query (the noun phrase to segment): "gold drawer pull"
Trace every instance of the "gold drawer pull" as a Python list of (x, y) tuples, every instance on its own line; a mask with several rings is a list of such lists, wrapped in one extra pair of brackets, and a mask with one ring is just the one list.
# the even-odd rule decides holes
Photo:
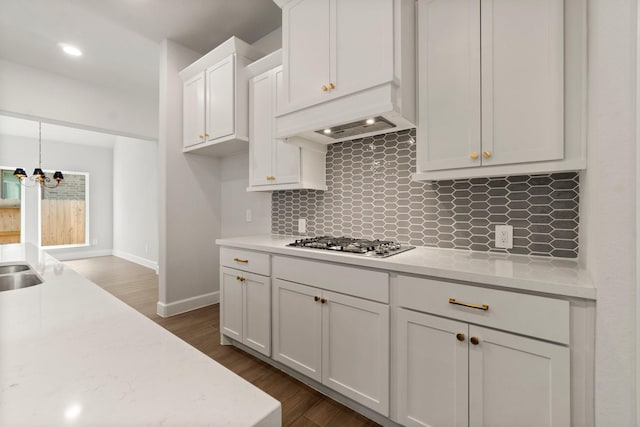
[(249, 261), (249, 260), (237, 258), (234, 258), (235, 263), (236, 262), (243, 263), (248, 263)]
[(449, 302), (450, 304), (459, 305), (476, 309), (484, 310), (485, 311), (489, 310), (489, 305), (484, 304), (482, 305), (471, 304), (467, 303), (461, 302), (456, 301), (455, 298), (449, 298)]

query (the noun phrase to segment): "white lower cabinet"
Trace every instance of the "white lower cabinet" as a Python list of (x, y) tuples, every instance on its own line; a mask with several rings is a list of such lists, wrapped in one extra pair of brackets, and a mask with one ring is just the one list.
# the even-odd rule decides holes
[(449, 319), (398, 308), (397, 321), (397, 348), (398, 422), (408, 426), (420, 426), (521, 427), (570, 426), (570, 352), (568, 347)]
[(271, 355), (271, 330), (270, 326), (271, 304), (271, 278), (226, 267), (221, 268), (221, 333), (267, 356)]
[(387, 416), (389, 411), (389, 309), (388, 305), (274, 278), (273, 295), (273, 358), (357, 402)]

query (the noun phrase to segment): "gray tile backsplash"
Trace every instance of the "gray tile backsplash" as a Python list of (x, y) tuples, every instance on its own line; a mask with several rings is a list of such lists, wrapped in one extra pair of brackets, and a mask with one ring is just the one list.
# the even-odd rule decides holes
[[(562, 173), (528, 176), (512, 176), (504, 178), (482, 178), (424, 183), (411, 181), (411, 175), (415, 167), (415, 129), (329, 145), (327, 156), (327, 191), (298, 190), (272, 192), (272, 233), (277, 234), (297, 234), (297, 218), (307, 218), (307, 234), (312, 236), (327, 235), (390, 239), (413, 245), (574, 258), (578, 256), (579, 196), (578, 173)], [(508, 224), (514, 227), (513, 250), (497, 249), (493, 247), (494, 229), (496, 224)]]

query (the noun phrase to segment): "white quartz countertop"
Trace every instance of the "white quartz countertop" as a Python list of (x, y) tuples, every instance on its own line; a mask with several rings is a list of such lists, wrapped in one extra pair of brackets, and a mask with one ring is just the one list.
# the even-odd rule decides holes
[(281, 406), (279, 402), (213, 360), (42, 251), (30, 245), (0, 245), (0, 265), (17, 261), (30, 264), (44, 280), (43, 284), (22, 289), (0, 292), (0, 426), (38, 426), (279, 426), (281, 422)]
[(576, 260), (518, 255), (512, 255), (427, 247), (421, 247), (386, 258), (382, 258), (322, 250), (289, 247), (285, 246), (301, 236), (287, 236), (260, 235), (252, 236), (216, 239), (216, 243), (221, 246), (268, 252), (274, 254), (293, 256), (385, 270), (393, 272), (420, 275), (490, 286), (587, 299), (596, 299), (596, 290), (587, 272), (581, 268)]

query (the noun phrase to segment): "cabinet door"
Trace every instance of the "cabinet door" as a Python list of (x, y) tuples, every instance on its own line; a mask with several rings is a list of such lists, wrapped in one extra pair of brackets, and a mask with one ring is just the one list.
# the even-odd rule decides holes
[(323, 91), (321, 86), (328, 86), (330, 81), (330, 0), (294, 0), (286, 5), (283, 10), (283, 36), (284, 94), (284, 110), (304, 107), (328, 98), (329, 91)]
[(514, 335), (471, 325), (469, 329), (469, 335), (478, 339), (478, 345), (469, 344), (469, 426), (510, 427), (514, 426), (527, 427), (570, 426), (570, 353), (568, 347)]
[(564, 155), (564, 105), (563, 0), (481, 0), (482, 103), (482, 149), (489, 157), (482, 160), (483, 165), (492, 165), (562, 159)]
[(420, 0), (418, 4), (418, 48), (419, 120), (417, 132), (418, 148), (418, 170), (425, 171), (481, 166), (480, 63), (480, 0)]
[(272, 174), (273, 127), (274, 117), (274, 75), (271, 70), (253, 78), (249, 84), (249, 94), (250, 98), (249, 115), (250, 130), (249, 131), (250, 175), (250, 185), (254, 186), (274, 184), (269, 178)]
[(242, 342), (249, 347), (267, 356), (270, 356), (271, 346), (271, 279), (267, 277), (245, 273), (246, 281), (244, 281), (243, 310), (243, 338)]
[[(273, 175), (275, 178), (275, 184), (292, 183), (296, 183), (300, 182), (301, 172), (301, 148), (278, 139), (274, 139), (273, 146)], [(283, 72), (282, 67), (277, 67), (274, 72), (274, 83), (275, 101), (273, 105), (274, 110), (281, 103), (283, 84)]]
[(184, 147), (190, 146), (204, 142), (205, 126), (205, 73), (203, 72), (183, 84), (183, 141)]
[(322, 380), (321, 369), (321, 348), (322, 308), (319, 299), (321, 291), (315, 288), (275, 279), (273, 289), (273, 358), (286, 365), (319, 382)]
[(393, 0), (331, 0), (331, 27), (331, 76), (330, 83), (334, 83), (335, 88), (331, 90), (330, 96), (341, 96), (393, 80), (394, 62), (394, 4)]
[(207, 141), (211, 141), (234, 133), (235, 127), (235, 99), (234, 54), (230, 56), (211, 67), (206, 70), (207, 87), (206, 94), (207, 94), (206, 101), (207, 110), (206, 117), (206, 125)]
[(243, 321), (243, 282), (239, 279), (244, 276), (243, 272), (225, 267), (221, 268), (221, 304), (220, 302), (221, 333), (242, 343)]
[(389, 411), (389, 309), (387, 305), (323, 290), (323, 302), (322, 349), (322, 383), (344, 395), (386, 416)]
[[(468, 340), (467, 333), (468, 327), (466, 323), (415, 312), (399, 308), (397, 320), (398, 357), (397, 361), (398, 411), (399, 423), (409, 426), (439, 426), (462, 427), (468, 425)], [(464, 334), (462, 342), (457, 338), (457, 334)]]

